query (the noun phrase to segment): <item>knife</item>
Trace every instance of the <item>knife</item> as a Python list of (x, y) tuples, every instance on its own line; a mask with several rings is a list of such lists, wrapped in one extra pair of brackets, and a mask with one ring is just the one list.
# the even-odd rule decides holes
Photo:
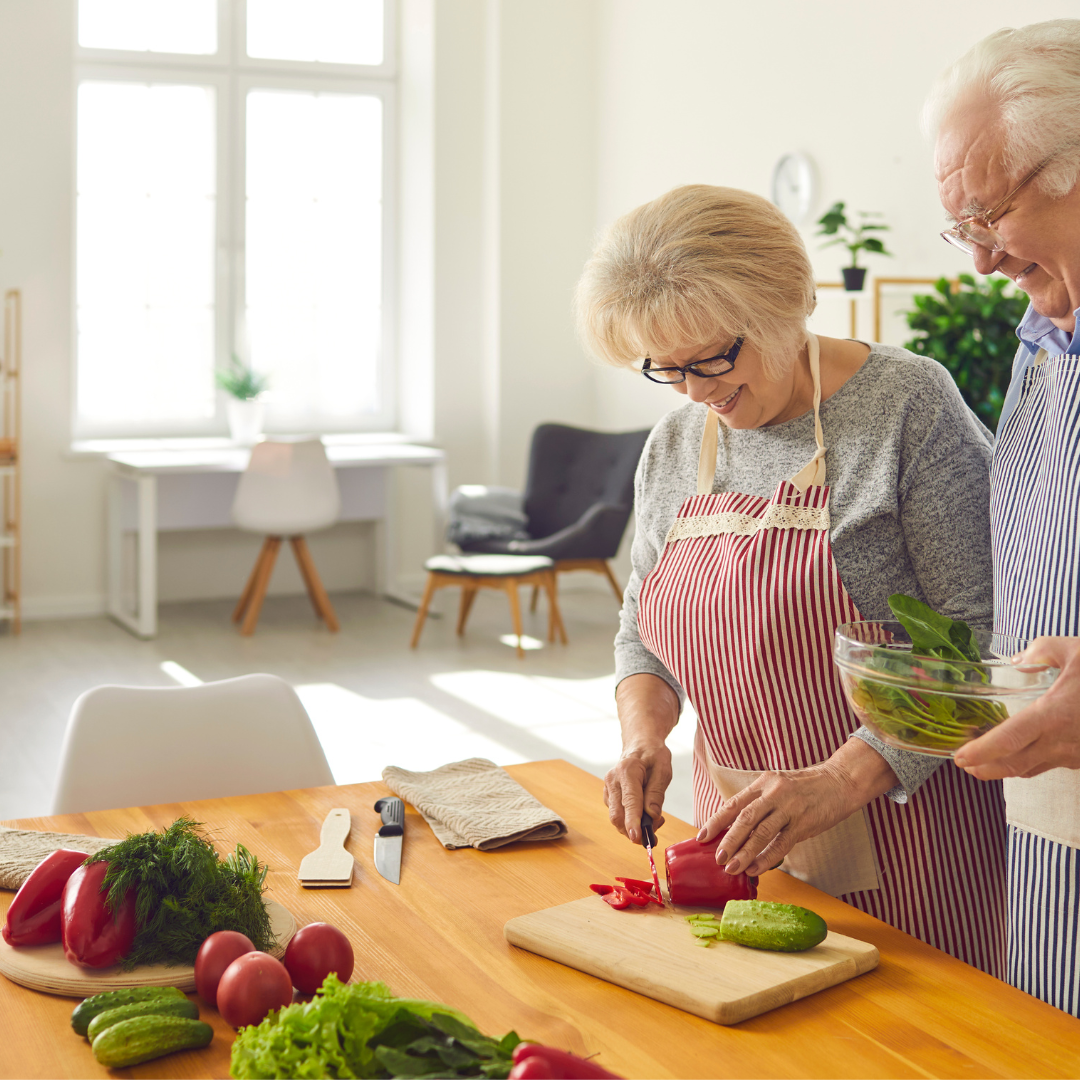
[(383, 797), (374, 804), (374, 809), (380, 813), (383, 824), (377, 832), (374, 841), (374, 859), (376, 868), (382, 877), (399, 885), (404, 825), (404, 805), (401, 799), (396, 797)]
[(653, 847), (657, 844), (657, 838), (653, 826), (652, 818), (647, 812), (643, 812), (641, 820), (641, 842), (648, 852), (653, 884), (658, 898), (666, 907), (666, 901), (660, 887), (653, 851)]

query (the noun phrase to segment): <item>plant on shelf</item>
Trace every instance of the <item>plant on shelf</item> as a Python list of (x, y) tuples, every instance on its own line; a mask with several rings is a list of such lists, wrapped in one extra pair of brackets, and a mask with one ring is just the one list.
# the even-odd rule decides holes
[(955, 283), (941, 277), (934, 285), (934, 294), (913, 296), (914, 309), (906, 314), (907, 325), (919, 334), (903, 346), (910, 351), (935, 359), (950, 371), (964, 399), (980, 420), (992, 430), (996, 427), (1010, 379), (1013, 359), (1017, 345), (1015, 330), (1027, 307), (1027, 296), (1018, 292), (1006, 292), (1010, 282), (1003, 278), (984, 278), (978, 282), (971, 274), (961, 274)]
[(228, 394), (240, 401), (248, 401), (256, 398), (268, 388), (268, 378), (264, 375), (259, 375), (250, 367), (242, 362), (234, 352), (231, 356), (229, 367), (217, 371), (214, 376), (218, 386)]
[(817, 222), (821, 229), (814, 235), (834, 237), (820, 246), (824, 248), (837, 245), (847, 248), (851, 256), (851, 265), (842, 269), (846, 291), (861, 291), (865, 281), (866, 269), (858, 266), (858, 257), (860, 252), (891, 256), (880, 238), (867, 234), (872, 232), (889, 231), (889, 225), (874, 222), (870, 219), (882, 217), (880, 213), (859, 211), (859, 224), (852, 224), (846, 215), (844, 202), (840, 201), (833, 204)]

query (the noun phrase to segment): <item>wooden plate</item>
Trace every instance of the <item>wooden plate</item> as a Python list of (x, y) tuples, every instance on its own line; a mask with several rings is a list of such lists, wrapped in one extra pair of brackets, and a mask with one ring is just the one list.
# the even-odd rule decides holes
[[(64, 996), (83, 998), (99, 992), (143, 986), (172, 986), (188, 992), (195, 991), (194, 967), (157, 965), (140, 967), (126, 973), (117, 966), (103, 969), (82, 968), (67, 961), (60, 943), (38, 946), (11, 947), (0, 937), (0, 973), (12, 981), (28, 988)], [(295, 918), (286, 908), (272, 899), (267, 899), (272, 930), (279, 943), (270, 953), (280, 959), (297, 928)]]

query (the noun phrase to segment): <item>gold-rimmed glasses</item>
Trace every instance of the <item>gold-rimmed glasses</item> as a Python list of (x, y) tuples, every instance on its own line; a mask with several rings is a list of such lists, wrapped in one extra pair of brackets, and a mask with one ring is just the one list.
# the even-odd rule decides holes
[(975, 245), (980, 246), (992, 254), (1005, 251), (1006, 241), (992, 226), (992, 222), (1000, 216), (998, 212), (1031, 180), (1044, 168), (1047, 162), (1042, 162), (990, 209), (973, 214), (958, 220), (955, 225), (939, 234), (948, 243), (969, 255), (973, 255)]

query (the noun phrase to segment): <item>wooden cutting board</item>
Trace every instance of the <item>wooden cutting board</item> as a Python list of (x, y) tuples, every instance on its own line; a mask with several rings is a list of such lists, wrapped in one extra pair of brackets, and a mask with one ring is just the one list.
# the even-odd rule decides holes
[[(61, 943), (13, 948), (0, 938), (0, 973), (12, 981), (28, 988), (64, 996), (83, 998), (100, 992), (143, 986), (171, 986), (188, 992), (195, 991), (194, 967), (188, 966), (171, 966), (159, 965), (139, 967), (130, 972), (124, 972), (117, 966), (98, 970), (79, 967), (66, 959)], [(297, 928), (295, 919), (287, 909), (269, 898), (266, 902), (277, 945), (270, 953), (280, 959)]]
[(595, 895), (514, 919), (506, 923), (503, 931), (509, 943), (720, 1024), (735, 1024), (869, 971), (878, 966), (879, 951), (870, 944), (830, 932), (823, 943), (803, 953), (781, 953), (750, 949), (723, 941), (704, 948), (698, 945), (684, 917), (698, 909), (650, 906), (642, 909), (614, 910)]

